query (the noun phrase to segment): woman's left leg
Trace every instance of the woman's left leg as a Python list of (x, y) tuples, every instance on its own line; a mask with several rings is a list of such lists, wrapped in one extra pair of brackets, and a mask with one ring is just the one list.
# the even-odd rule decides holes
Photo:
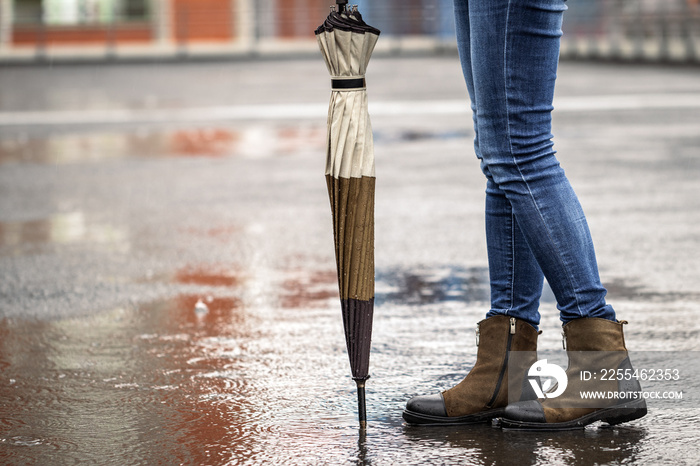
[[(421, 424), (463, 424), (481, 422), (502, 415), (509, 397), (508, 386), (517, 385), (515, 374), (507, 372), (508, 351), (522, 351), (534, 355), (537, 347), (537, 326), (539, 322), (538, 305), (543, 283), (543, 274), (525, 240), (513, 213), (510, 203), (502, 191), (489, 178), (486, 191), (486, 230), (491, 292), (491, 307), (485, 319), (477, 324), (477, 362), (466, 377), (456, 386), (442, 393), (413, 397), (407, 404), (404, 417), (407, 422)], [(480, 57), (473, 57), (471, 50), (470, 17), (470, 3), (476, 0), (455, 0), (455, 14), (457, 26), (457, 38), (461, 61), (473, 111), (475, 133), (474, 150), (481, 159), (479, 145), (478, 103), (475, 97), (472, 75), (472, 60)], [(504, 19), (496, 12), (492, 18), (482, 18), (487, 22), (497, 24)], [(516, 394), (511, 390), (510, 395), (518, 399), (525, 392), (516, 388)], [(526, 368), (518, 371), (521, 381)]]

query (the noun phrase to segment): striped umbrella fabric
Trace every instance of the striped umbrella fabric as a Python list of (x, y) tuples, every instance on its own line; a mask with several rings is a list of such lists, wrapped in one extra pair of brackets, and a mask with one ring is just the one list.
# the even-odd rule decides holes
[(368, 107), (365, 73), (380, 31), (366, 24), (357, 9), (346, 11), (343, 4), (347, 1), (339, 1), (339, 11), (332, 11), (324, 23), (314, 32), (331, 77), (332, 88), (328, 117), (326, 177), (332, 212), (338, 277), (345, 336), (353, 379), (357, 382), (360, 424), (363, 428), (366, 424), (364, 393), (365, 380), (369, 378), (369, 361), (374, 303), (374, 217), (375, 171), (373, 139)]

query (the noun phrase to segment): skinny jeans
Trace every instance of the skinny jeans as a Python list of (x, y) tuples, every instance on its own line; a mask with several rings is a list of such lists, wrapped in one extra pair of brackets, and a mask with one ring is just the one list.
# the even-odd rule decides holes
[(561, 320), (565, 323), (577, 318), (597, 317), (615, 320), (615, 312), (605, 299), (607, 293), (600, 280), (591, 234), (581, 205), (556, 156), (551, 129), (552, 104), (557, 71), (563, 14), (567, 7), (564, 0), (455, 0), (456, 31), (461, 65), (470, 97), (475, 132), (474, 147), (486, 180), (486, 233), (491, 291), (491, 307), (486, 317), (504, 314), (525, 320), (537, 328), (540, 320), (539, 305), (545, 277), (555, 296)]

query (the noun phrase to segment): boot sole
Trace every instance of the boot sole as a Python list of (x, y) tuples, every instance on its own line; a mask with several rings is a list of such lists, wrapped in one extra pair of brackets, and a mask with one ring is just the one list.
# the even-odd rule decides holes
[(408, 423), (417, 425), (432, 426), (466, 425), (488, 423), (493, 419), (503, 416), (505, 412), (505, 408), (498, 408), (464, 416), (454, 417), (434, 416), (406, 410), (403, 411), (403, 419)]
[(500, 425), (505, 430), (530, 430), (549, 431), (572, 430), (582, 429), (593, 422), (602, 421), (611, 425), (615, 425), (641, 418), (647, 414), (647, 409), (645, 400), (637, 400), (629, 403), (617, 405), (613, 407), (600, 409), (582, 417), (569, 421), (557, 423), (545, 423), (518, 421), (504, 418), (500, 418)]

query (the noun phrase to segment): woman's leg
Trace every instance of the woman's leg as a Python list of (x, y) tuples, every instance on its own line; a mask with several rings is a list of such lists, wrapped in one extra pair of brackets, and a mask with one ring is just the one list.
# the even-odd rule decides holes
[[(553, 290), (564, 322), (583, 317), (600, 317), (614, 321), (614, 311), (605, 301), (606, 290), (601, 285), (591, 236), (580, 204), (554, 153), (551, 130), (551, 111), (558, 59), (562, 17), (566, 8), (564, 0), (468, 0), (469, 54), (464, 67), (473, 105), (477, 130), (478, 151), (489, 185), (490, 197), (505, 198), (512, 208), (512, 213), (531, 251)], [(517, 282), (512, 289), (517, 293), (522, 290)], [(524, 289), (533, 289), (529, 283)]]
[[(488, 178), (486, 193), (485, 218), (491, 294), (491, 307), (486, 317), (504, 314), (524, 320), (536, 327), (539, 323), (540, 316), (538, 310), (543, 284), (543, 274), (523, 235), (513, 214), (511, 206), (504, 193), (493, 181), (484, 166), (484, 171)], [(455, 9), (458, 47), (463, 71), (471, 101), (475, 129), (474, 148), (478, 158), (482, 158), (479, 146), (478, 104), (474, 89), (469, 12), (469, 2), (464, 0), (455, 0)]]
[[(627, 396), (641, 391), (638, 381), (594, 381), (592, 385), (582, 383), (581, 374), (599, 372), (603, 368), (633, 372), (623, 336), (623, 323), (615, 321), (615, 312), (605, 301), (606, 291), (600, 282), (592, 240), (581, 206), (554, 153), (551, 130), (551, 111), (558, 60), (564, 0), (469, 0), (471, 76), (476, 100), (479, 152), (488, 182), (502, 191), (531, 250), (555, 294), (562, 319), (569, 362), (566, 372), (569, 384), (558, 397), (511, 403), (518, 399), (512, 396), (502, 418), (503, 426), (546, 430), (579, 428), (597, 421), (615, 424), (640, 418), (647, 414), (646, 401)], [(593, 405), (580, 395), (585, 386), (591, 390), (621, 395)], [(511, 371), (509, 376), (517, 376), (520, 371)]]
[[(402, 417), (409, 423), (424, 424), (466, 424), (483, 422), (503, 415), (509, 399), (531, 399), (524, 389), (516, 387), (525, 387), (523, 379), (528, 367), (534, 362), (537, 345), (537, 332), (535, 328), (539, 321), (537, 309), (543, 281), (542, 274), (515, 220), (509, 201), (493, 181), (489, 180), (487, 188), (486, 220), (492, 304), (486, 319), (478, 323), (477, 331), (477, 361), (465, 378), (456, 386), (441, 393), (413, 397), (408, 402)], [(475, 97), (471, 62), (468, 0), (455, 0), (458, 42), (466, 79), (474, 110), (476, 135), (475, 148), (479, 156), (480, 127), (477, 123), (478, 101)], [(518, 351), (531, 355), (532, 361), (525, 360), (519, 368), (508, 368), (508, 355), (510, 351)]]

